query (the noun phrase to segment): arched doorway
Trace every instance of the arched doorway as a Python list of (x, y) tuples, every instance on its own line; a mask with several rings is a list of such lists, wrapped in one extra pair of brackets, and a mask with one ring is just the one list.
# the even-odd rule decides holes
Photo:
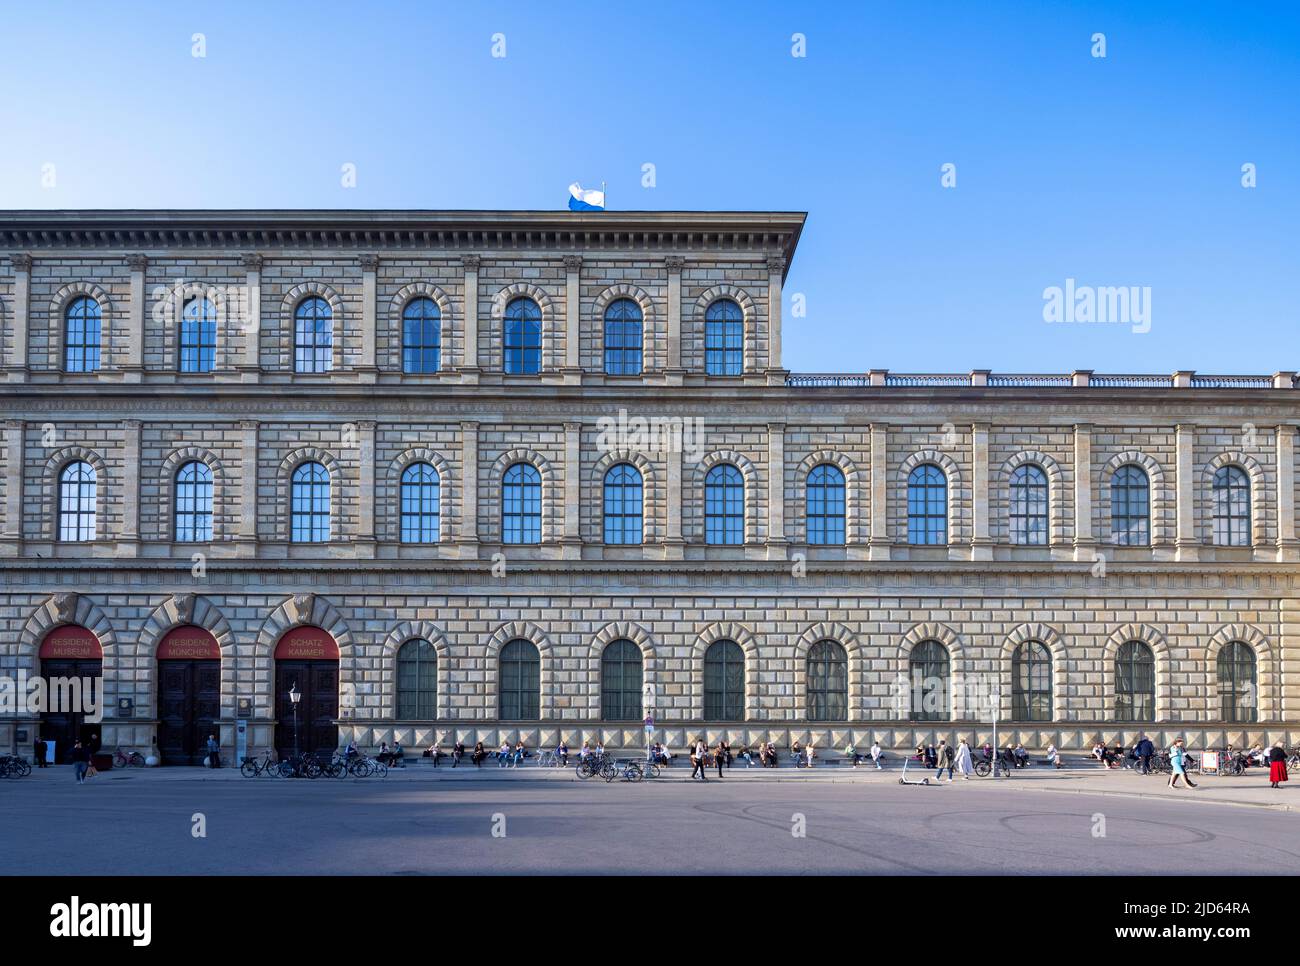
[(44, 709), (41, 714), (41, 737), (54, 744), (55, 761), (68, 762), (74, 742), (79, 739), (94, 752), (99, 750), (101, 739), (100, 720), (103, 714), (102, 699), (103, 650), (98, 639), (88, 628), (77, 625), (63, 625), (51, 629), (44, 638), (39, 649), (40, 672), (47, 690)]
[(157, 649), (159, 726), (158, 747), (162, 765), (201, 765), (206, 754), (206, 742), (208, 735), (217, 733), (215, 722), (220, 713), (220, 647), (214, 636), (204, 628), (189, 625), (174, 628), (164, 636)]
[(337, 720), (339, 704), (339, 648), (333, 637), (318, 626), (302, 626), (290, 629), (280, 639), (274, 652), (275, 668), (276, 748), (281, 757), (293, 755), (295, 748), (295, 714), (289, 691), (295, 687), (302, 696), (298, 704), (296, 722), (299, 747), (304, 753), (338, 748)]

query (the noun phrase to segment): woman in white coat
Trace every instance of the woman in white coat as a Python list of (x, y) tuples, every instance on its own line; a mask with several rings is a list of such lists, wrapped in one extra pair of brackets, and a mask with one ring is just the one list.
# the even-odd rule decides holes
[(964, 780), (969, 780), (973, 771), (972, 754), (966, 741), (963, 737), (960, 741), (956, 754), (955, 765), (956, 771), (960, 773)]

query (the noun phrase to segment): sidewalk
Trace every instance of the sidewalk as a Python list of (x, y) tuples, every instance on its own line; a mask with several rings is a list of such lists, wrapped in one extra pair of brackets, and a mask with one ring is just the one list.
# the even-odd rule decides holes
[[(934, 789), (979, 787), (1007, 792), (1031, 790), (1038, 792), (1120, 796), (1259, 807), (1300, 812), (1300, 780), (1289, 781), (1279, 789), (1270, 788), (1265, 769), (1241, 776), (1196, 776), (1197, 789), (1167, 787), (1168, 776), (1140, 774), (1130, 770), (1105, 770), (1099, 765), (1075, 765), (1059, 770), (1036, 764), (1005, 779), (975, 778), (936, 785), (932, 772), (908, 767), (908, 780), (930, 778), (930, 787), (917, 791), (935, 795)], [(316, 782), (427, 782), (473, 783), (536, 781), (578, 782), (574, 768), (543, 768), (528, 764), (518, 768), (499, 768), (494, 764), (433, 767), (422, 761), (403, 768), (390, 769), (387, 778), (347, 779), (317, 779)], [(739, 781), (757, 785), (777, 783), (851, 783), (897, 787), (902, 770), (896, 759), (883, 772), (869, 766), (820, 765), (811, 769), (743, 767), (724, 769), (724, 781)], [(92, 782), (239, 782), (251, 787), (303, 780), (265, 777), (246, 779), (234, 768), (169, 767), (113, 769), (99, 774)], [(28, 778), (6, 780), (13, 783), (73, 781), (71, 766), (54, 766), (47, 769), (35, 769)], [(690, 766), (686, 764), (664, 769), (656, 783), (690, 782)], [(710, 781), (716, 781), (716, 770), (709, 770)], [(605, 784), (598, 777), (590, 783)]]

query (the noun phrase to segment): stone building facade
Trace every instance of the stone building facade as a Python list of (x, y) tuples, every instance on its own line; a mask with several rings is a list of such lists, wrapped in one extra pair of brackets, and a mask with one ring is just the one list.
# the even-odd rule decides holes
[[(805, 219), (790, 213), (260, 212), (0, 212), (0, 444), (0, 675), (103, 674), (102, 743), (193, 761), (195, 736), (212, 728), (231, 749), (242, 722), (249, 751), (291, 747), (288, 688), (306, 692), (304, 744), (456, 741), (642, 745), (644, 714), (671, 748), (693, 738), (905, 747), (940, 737), (1001, 738), (1037, 747), (1187, 734), (1193, 747), (1286, 739), (1300, 731), (1300, 611), (1295, 376), (1094, 375), (791, 374), (781, 366), (782, 288)], [(14, 704), (0, 714), (0, 749), (23, 748), (42, 731), (70, 739), (92, 725)], [(408, 540), (407, 472), (428, 468), (423, 536)], [(610, 503), (611, 470), (627, 466), (636, 500)], [(207, 482), (184, 491), (181, 471)]]

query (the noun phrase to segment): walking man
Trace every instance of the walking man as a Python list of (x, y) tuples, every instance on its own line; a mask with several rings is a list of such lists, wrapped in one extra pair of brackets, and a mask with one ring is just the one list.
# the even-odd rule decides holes
[(871, 757), (877, 770), (883, 770), (882, 763), (883, 751), (878, 740), (874, 740), (870, 750)]
[(74, 745), (72, 752), (72, 758), (74, 765), (74, 774), (78, 784), (84, 784), (90, 761), (90, 752), (79, 739)]
[(1154, 744), (1149, 738), (1144, 735), (1139, 741), (1135, 749), (1135, 754), (1141, 763), (1141, 772), (1145, 775), (1150, 773), (1150, 766), (1151, 760), (1155, 752)]
[(946, 740), (941, 740), (936, 753), (937, 768), (936, 779), (941, 781), (943, 772), (946, 766), (948, 773), (948, 779), (950, 783), (953, 779), (954, 759), (954, 753), (951, 747), (946, 744)]
[(220, 767), (219, 746), (214, 734), (210, 734), (207, 741), (207, 750), (211, 768), (215, 769)]
[(1185, 757), (1184, 738), (1176, 738), (1170, 749), (1170, 759), (1172, 771), (1168, 787), (1176, 787), (1177, 781), (1180, 776), (1184, 779), (1188, 787), (1193, 788), (1198, 786), (1191, 781), (1185, 769)]
[(693, 780), (697, 775), (702, 780), (707, 781), (707, 777), (705, 774), (705, 762), (707, 751), (707, 747), (702, 738), (698, 738), (694, 746), (693, 746), (691, 758), (693, 768), (691, 776)]

